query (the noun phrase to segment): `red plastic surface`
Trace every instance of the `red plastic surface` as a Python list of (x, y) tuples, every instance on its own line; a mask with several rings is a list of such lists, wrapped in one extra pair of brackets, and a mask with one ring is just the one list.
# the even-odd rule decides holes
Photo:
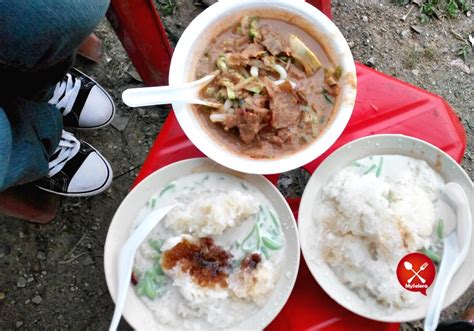
[[(358, 84), (358, 90), (354, 112), (346, 128), (339, 139), (327, 152), (304, 167), (308, 172), (313, 173), (317, 166), (331, 153), (339, 147), (355, 139), (370, 135), (384, 133), (397, 133), (419, 138), (439, 147), (450, 155), (459, 163), (462, 159), (466, 146), (466, 137), (465, 132), (456, 115), (443, 99), (426, 91), (373, 70), (361, 64), (356, 64)], [(204, 156), (187, 138), (181, 129), (173, 113), (170, 113), (137, 178), (136, 183), (154, 171), (168, 164), (187, 158)], [(274, 183), (277, 176), (270, 176)]]
[[(398, 133), (420, 138), (437, 146), (449, 154), (457, 161), (461, 162), (466, 146), (466, 138), (464, 130), (457, 117), (444, 100), (437, 96), (413, 86), (380, 73), (357, 63), (358, 91), (355, 109), (347, 127), (335, 144), (323, 155), (304, 167), (311, 173), (333, 151), (342, 145), (358, 138), (373, 134), (388, 133)], [(282, 311), (266, 330), (398, 330), (398, 324), (385, 324), (366, 319), (349, 312), (328, 297), (311, 276), (303, 259), (295, 288), (288, 302)], [(187, 138), (181, 129), (173, 113), (171, 113), (164, 125), (143, 166), (136, 180), (135, 185), (157, 169), (174, 162), (203, 155)], [(299, 199), (289, 201), (296, 218), (299, 204)], [(271, 176), (270, 178), (274, 184), (279, 176)]]
[[(443, 99), (418, 88), (375, 71), (361, 64), (357, 64), (358, 86), (358, 93), (354, 112), (345, 131), (329, 151), (304, 167), (311, 173), (334, 150), (344, 144), (360, 137), (380, 133), (399, 133), (423, 139), (441, 148), (460, 163), (466, 147), (466, 138), (464, 130), (456, 115)], [(302, 259), (296, 285), (288, 302), (275, 320), (269, 326), (267, 330), (329, 330), (333, 331), (352, 330), (380, 330), (393, 331), (398, 330), (399, 325), (382, 323), (363, 318), (348, 311), (329, 298), (312, 277)], [(130, 57), (147, 84), (162, 84), (162, 76), (169, 68), (163, 68), (165, 60), (158, 60), (159, 57), (170, 57), (171, 51), (151, 0), (113, 0), (108, 17), (116, 20), (114, 25)], [(204, 155), (186, 138), (173, 113), (171, 113), (161, 130), (136, 180), (135, 185), (156, 170), (174, 162)], [(326, 0), (307, 1), (317, 6), (330, 18), (330, 1)], [(296, 217), (300, 199), (292, 199), (288, 201)], [(279, 176), (269, 176), (275, 184)]]
[(132, 61), (137, 71), (146, 85), (168, 85), (169, 68), (172, 52), (164, 27), (156, 10), (154, 0), (112, 0), (109, 9), (107, 13), (107, 17)]
[(329, 0), (307, 0), (305, 1), (316, 7), (327, 16), (332, 19), (331, 6), (331, 1)]

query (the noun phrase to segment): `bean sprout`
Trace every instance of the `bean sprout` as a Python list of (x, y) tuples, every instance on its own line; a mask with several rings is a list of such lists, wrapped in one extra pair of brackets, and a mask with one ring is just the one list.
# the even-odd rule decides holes
[(224, 104), (224, 108), (223, 108), (225, 112), (229, 112), (231, 109), (232, 105), (232, 101), (229, 99), (227, 99)]
[(258, 67), (254, 66), (252, 66), (250, 70), (250, 73), (252, 77), (258, 77), (259, 73), (259, 71)]
[(226, 114), (216, 113), (214, 113), (210, 115), (210, 119), (213, 123), (220, 122), (224, 122), (226, 120), (227, 116)]

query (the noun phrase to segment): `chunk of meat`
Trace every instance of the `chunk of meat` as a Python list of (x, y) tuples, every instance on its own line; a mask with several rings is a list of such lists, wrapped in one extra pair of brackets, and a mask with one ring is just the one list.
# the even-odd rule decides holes
[(232, 52), (239, 51), (239, 52), (244, 50), (247, 46), (249, 41), (249, 38), (246, 36), (241, 37), (241, 38), (234, 40), (234, 47), (232, 50)]
[(254, 113), (258, 115), (261, 119), (262, 122), (266, 123), (270, 122), (271, 118), (271, 112), (269, 109), (265, 108), (258, 107), (254, 109)]
[(240, 57), (244, 60), (248, 60), (251, 58), (256, 58), (264, 52), (265, 52), (264, 47), (259, 44), (251, 43), (240, 53)]
[(268, 103), (268, 98), (262, 95), (258, 94), (254, 94), (254, 95), (249, 96), (244, 99), (244, 103), (246, 108), (251, 109), (263, 108), (267, 107)]
[(285, 128), (291, 126), (296, 125), (300, 117), (300, 111), (297, 106), (297, 98), (290, 92), (282, 90), (279, 86), (277, 86), (271, 81), (265, 77), (264, 81), (266, 86), (266, 89), (270, 99), (270, 109), (272, 112), (271, 126), (277, 129)]
[(238, 116), (229, 114), (230, 115), (227, 115), (225, 120), (223, 124), (224, 124), (224, 128), (226, 131), (237, 126), (237, 117)]
[(273, 136), (268, 140), (272, 143), (279, 146), (282, 146), (284, 142), (280, 137), (276, 136)]
[(261, 29), (261, 32), (263, 39), (260, 43), (274, 56), (276, 56), (282, 53), (286, 53), (288, 52), (288, 48), (283, 42), (281, 38), (267, 27), (263, 26)]
[(292, 137), (292, 133), (287, 129), (281, 129), (279, 130), (278, 131), (278, 137), (284, 141), (285, 142), (291, 141)]
[(245, 49), (248, 45), (249, 41), (248, 37), (243, 37), (235, 39), (236, 38), (228, 38), (223, 41), (219, 44), (218, 48), (225, 53), (234, 53), (237, 51), (235, 50), (241, 51)]
[(264, 63), (260, 60), (255, 59), (251, 59), (248, 61), (248, 65), (253, 66), (254, 66), (260, 69), (264, 69), (265, 67)]
[(236, 46), (235, 43), (235, 39), (226, 39), (220, 44), (219, 48), (223, 50), (221, 51), (228, 52), (234, 52)]
[(261, 126), (261, 119), (258, 115), (244, 109), (237, 109), (236, 113), (237, 117), (237, 127), (239, 128), (240, 136), (241, 140), (246, 143), (250, 143), (255, 137), (259, 131)]
[(288, 74), (291, 78), (295, 78), (297, 80), (302, 80), (306, 78), (306, 74), (301, 70), (299, 69), (294, 65), (290, 65), (288, 70)]
[(281, 146), (286, 143), (290, 142), (291, 144), (292, 135), (288, 129), (280, 129), (275, 136), (274, 132), (271, 136), (266, 137), (268, 141), (279, 146)]
[(242, 60), (241, 56), (237, 53), (227, 53), (225, 54), (226, 62), (227, 64), (232, 67), (236, 67), (241, 65), (242, 61)]
[(259, 141), (261, 142), (251, 144), (248, 148), (246, 148), (242, 149), (242, 153), (252, 158), (271, 158), (275, 157), (275, 152), (273, 147), (271, 143), (267, 141)]
[(247, 109), (251, 110), (261, 118), (261, 122), (266, 123), (270, 122), (271, 118), (271, 112), (268, 108), (268, 97), (258, 94), (248, 95), (244, 100), (243, 106)]
[(312, 84), (306, 81), (304, 81), (299, 83), (294, 90), (294, 92), (300, 103), (304, 105), (309, 103), (307, 97), (311, 95), (317, 88)]

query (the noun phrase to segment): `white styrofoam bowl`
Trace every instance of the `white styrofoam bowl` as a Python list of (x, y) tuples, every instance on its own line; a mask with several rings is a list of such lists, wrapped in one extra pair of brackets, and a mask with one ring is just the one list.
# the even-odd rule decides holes
[[(282, 273), (273, 292), (264, 306), (254, 314), (250, 316), (234, 328), (242, 330), (260, 330), (267, 326), (277, 315), (286, 303), (295, 283), (300, 261), (300, 249), (298, 232), (295, 219), (289, 205), (275, 186), (263, 176), (239, 173), (225, 168), (206, 158), (196, 158), (174, 163), (155, 172), (146, 178), (132, 190), (122, 202), (115, 214), (108, 231), (104, 251), (104, 268), (107, 285), (112, 298), (116, 301), (118, 280), (117, 269), (119, 252), (130, 235), (139, 212), (145, 207), (147, 201), (170, 182), (181, 177), (201, 172), (220, 172), (239, 177), (255, 186), (272, 204), (279, 217), (285, 238), (285, 255), (282, 267)], [(155, 319), (152, 312), (136, 294), (130, 284), (123, 315), (129, 324), (136, 330), (167, 330), (166, 326)]]
[[(313, 219), (313, 209), (318, 207), (315, 203), (323, 187), (333, 175), (355, 161), (371, 155), (404, 155), (425, 161), (443, 177), (446, 182), (455, 182), (461, 185), (470, 201), (470, 209), (474, 212), (474, 191), (472, 182), (460, 165), (447, 154), (433, 145), (418, 139), (402, 135), (394, 135), (389, 134), (368, 136), (351, 142), (343, 146), (330, 155), (316, 170), (308, 183), (304, 192), (299, 210), (298, 224), (303, 255), (312, 274), (318, 283), (329, 296), (347, 309), (362, 316), (372, 319), (387, 322), (405, 322), (424, 318), (433, 285), (428, 289), (428, 296), (420, 306), (388, 312), (379, 310), (360, 298), (357, 294), (344, 285), (333, 272), (320, 253), (318, 242), (324, 240), (316, 235), (315, 224), (318, 220)], [(473, 281), (474, 273), (474, 239), (467, 257), (456, 273), (449, 287), (443, 306), (446, 307), (451, 304), (465, 292)]]
[(289, 1), (285, 0), (252, 0), (230, 1), (220, 1), (209, 7), (193, 20), (182, 35), (174, 51), (170, 67), (169, 82), (170, 86), (178, 86), (194, 80), (195, 65), (197, 57), (209, 43), (215, 35), (237, 23), (243, 15), (248, 15), (284, 19), (304, 29), (315, 37), (324, 50), (331, 61), (342, 68), (343, 75), (341, 79), (341, 93), (336, 102), (332, 119), (322, 134), (316, 140), (300, 151), (273, 159), (254, 159), (232, 152), (220, 141), (203, 128), (200, 120), (190, 104), (179, 102), (173, 103), (173, 108), (180, 125), (193, 144), (207, 156), (213, 160), (227, 167), (241, 172), (259, 174), (268, 174), (279, 173), (297, 168), (313, 160), (327, 150), (338, 138), (346, 126), (352, 113), (356, 95), (356, 74), (354, 61), (349, 47), (344, 37), (332, 21), (312, 5), (300, 0)]

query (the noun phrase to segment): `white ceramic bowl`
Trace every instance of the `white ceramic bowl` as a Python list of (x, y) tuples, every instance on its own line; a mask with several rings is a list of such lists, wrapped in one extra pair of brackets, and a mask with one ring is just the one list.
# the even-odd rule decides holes
[(306, 30), (312, 34), (323, 48), (332, 62), (342, 68), (343, 75), (341, 79), (342, 90), (335, 107), (332, 119), (320, 137), (305, 148), (295, 153), (274, 159), (254, 159), (234, 153), (227, 148), (216, 138), (203, 128), (200, 120), (190, 104), (174, 102), (173, 107), (179, 123), (189, 139), (207, 156), (222, 165), (241, 172), (260, 174), (268, 174), (279, 173), (297, 168), (313, 160), (327, 150), (337, 139), (345, 128), (353, 110), (356, 94), (356, 75), (355, 66), (349, 46), (338, 28), (322, 13), (310, 4), (300, 0), (245, 0), (241, 1), (221, 1), (211, 6), (194, 19), (182, 35), (174, 51), (170, 67), (169, 84), (175, 87), (194, 80), (195, 65), (197, 57), (213, 37), (221, 31), (239, 22), (240, 18), (246, 14), (272, 18), (281, 18), (290, 14), (292, 22)]
[[(370, 155), (404, 155), (425, 161), (443, 177), (446, 182), (457, 182), (462, 186), (470, 200), (470, 209), (474, 211), (473, 185), (469, 177), (457, 163), (448, 155), (433, 145), (418, 139), (400, 135), (375, 135), (356, 140), (343, 146), (333, 153), (316, 169), (307, 185), (300, 205), (298, 222), (303, 256), (313, 276), (326, 293), (337, 302), (352, 312), (371, 319), (389, 322), (402, 322), (420, 319), (425, 317), (431, 286), (422, 305), (414, 308), (403, 309), (388, 313), (377, 310), (343, 284), (324, 261), (316, 244), (323, 239), (316, 236), (313, 216), (313, 209), (318, 207), (315, 202), (323, 187), (331, 177), (339, 171), (353, 162)], [(450, 305), (466, 291), (472, 282), (474, 275), (474, 241), (472, 241), (470, 251), (465, 261), (455, 275), (449, 287), (443, 307)]]
[[(284, 306), (294, 286), (299, 266), (300, 252), (299, 237), (294, 217), (285, 199), (276, 188), (264, 176), (244, 174), (227, 169), (206, 158), (197, 158), (174, 163), (155, 172), (146, 178), (127, 195), (116, 212), (109, 228), (105, 245), (104, 256), (104, 264), (106, 280), (110, 294), (115, 302), (117, 294), (117, 265), (118, 255), (120, 250), (129, 236), (137, 216), (151, 196), (158, 192), (170, 182), (180, 177), (201, 172), (221, 172), (240, 177), (249, 182), (262, 192), (272, 204), (279, 216), (286, 241), (285, 254), (282, 269), (282, 274), (274, 291), (265, 305), (255, 314), (249, 317), (235, 328), (245, 330), (261, 330), (271, 322)], [(128, 323), (136, 330), (165, 330), (164, 326), (155, 319), (152, 313), (136, 294), (134, 290), (130, 285), (126, 303), (123, 314)]]

